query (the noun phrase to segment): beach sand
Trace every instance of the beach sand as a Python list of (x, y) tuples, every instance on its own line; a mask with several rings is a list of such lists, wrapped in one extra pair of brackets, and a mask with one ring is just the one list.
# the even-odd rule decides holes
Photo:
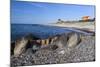
[(73, 28), (71, 27), (82, 29), (86, 29), (90, 31), (95, 31), (95, 22), (75, 22), (71, 23), (68, 23), (56, 24), (57, 23), (53, 24), (49, 24), (52, 26), (65, 27), (69, 27)]

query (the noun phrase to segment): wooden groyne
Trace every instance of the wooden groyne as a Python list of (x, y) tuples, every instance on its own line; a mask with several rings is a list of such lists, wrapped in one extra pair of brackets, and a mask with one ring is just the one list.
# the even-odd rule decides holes
[(35, 42), (40, 44), (41, 45), (46, 45), (51, 44), (59, 37), (56, 36), (51, 38), (46, 39), (42, 39), (34, 40), (30, 40), (30, 42)]

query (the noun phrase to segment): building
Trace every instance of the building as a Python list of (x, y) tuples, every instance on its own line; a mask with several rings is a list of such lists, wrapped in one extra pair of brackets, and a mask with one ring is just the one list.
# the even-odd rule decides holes
[(83, 16), (82, 19), (84, 21), (88, 21), (90, 18), (90, 16)]

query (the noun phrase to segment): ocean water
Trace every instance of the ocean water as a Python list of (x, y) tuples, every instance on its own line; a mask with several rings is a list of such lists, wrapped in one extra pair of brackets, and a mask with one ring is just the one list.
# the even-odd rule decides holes
[(32, 34), (37, 37), (41, 39), (43, 39), (53, 36), (60, 34), (62, 34), (66, 32), (67, 33), (71, 32), (71, 30), (67, 29), (68, 28), (64, 29), (59, 27), (44, 25), (36, 24), (11, 24), (11, 40), (16, 40), (18, 38), (28, 35), (28, 34)]

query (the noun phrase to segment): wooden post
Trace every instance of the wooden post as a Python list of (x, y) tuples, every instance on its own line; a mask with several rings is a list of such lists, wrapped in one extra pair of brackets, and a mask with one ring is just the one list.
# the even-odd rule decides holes
[(49, 39), (46, 39), (46, 45), (50, 44), (49, 43)]
[(45, 45), (45, 40), (41, 40), (41, 44), (44, 45)]

